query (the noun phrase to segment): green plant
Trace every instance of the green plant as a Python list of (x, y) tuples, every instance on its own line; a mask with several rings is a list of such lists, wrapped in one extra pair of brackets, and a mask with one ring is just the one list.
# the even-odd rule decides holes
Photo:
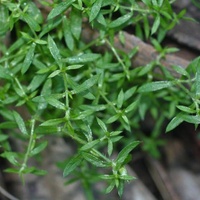
[[(45, 175), (45, 171), (27, 164), (29, 159), (39, 155), (48, 146), (47, 135), (52, 134), (58, 137), (69, 137), (77, 143), (77, 151), (73, 157), (62, 162), (64, 177), (74, 172), (75, 179), (80, 179), (88, 185), (93, 183), (82, 174), (89, 174), (85, 167), (83, 172), (81, 166), (86, 166), (94, 167), (96, 172), (94, 176), (99, 180), (104, 180), (108, 182), (107, 193), (116, 187), (120, 196), (122, 196), (124, 183), (134, 178), (127, 174), (125, 166), (131, 159), (130, 152), (143, 140), (142, 148), (155, 156), (159, 156), (158, 146), (164, 144), (159, 138), (165, 120), (171, 120), (167, 127), (168, 132), (184, 121), (199, 124), (199, 88), (200, 73), (198, 68), (199, 58), (192, 62), (187, 70), (175, 65), (174, 70), (182, 76), (178, 79), (175, 77), (160, 63), (167, 53), (175, 52), (173, 48), (162, 48), (160, 44), (168, 30), (172, 28), (184, 14), (184, 11), (178, 14), (174, 13), (171, 7), (172, 1), (154, 0), (130, 1), (118, 0), (74, 0), (62, 1), (56, 0), (52, 3), (42, 0), (38, 0), (36, 5), (33, 1), (20, 0), (17, 2), (0, 0), (1, 49), (0, 68), (0, 113), (2, 120), (0, 124), (0, 146), (2, 150), (1, 156), (7, 159), (14, 167), (6, 170), (6, 172), (19, 174), (22, 179), (24, 174), (31, 173), (38, 175)], [(160, 54), (157, 59), (146, 66), (135, 68), (131, 66), (131, 58), (137, 54), (137, 48), (127, 54), (114, 47), (114, 37), (116, 33), (120, 33), (120, 39), (123, 45), (123, 28), (135, 25), (136, 35), (144, 39), (151, 38), (152, 43)], [(139, 124), (148, 113), (157, 122), (149, 137), (144, 134)], [(86, 25), (92, 27), (99, 33), (98, 37), (86, 44), (81, 36), (83, 29)], [(13, 150), (9, 139), (25, 141), (24, 152), (17, 152)], [(107, 45), (110, 50), (102, 53), (95, 52), (95, 46), (103, 46)], [(41, 5), (51, 12), (43, 16), (38, 5)], [(98, 168), (109, 169), (110, 174), (100, 174)], [(7, 45), (2, 42), (8, 38), (8, 33), (14, 37)], [(153, 71), (157, 67), (163, 72), (159, 75)], [(92, 198), (88, 187), (86, 187), (88, 199)], [(112, 156), (113, 152), (119, 152), (114, 160)], [(75, 173), (78, 167), (80, 173)], [(118, 151), (119, 146), (122, 150)]]

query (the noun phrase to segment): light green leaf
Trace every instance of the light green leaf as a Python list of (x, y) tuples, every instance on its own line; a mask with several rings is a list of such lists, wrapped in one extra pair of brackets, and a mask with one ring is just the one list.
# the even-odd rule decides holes
[(22, 66), (21, 73), (22, 71), (22, 74), (26, 73), (26, 72), (29, 68), (32, 62), (34, 57), (34, 53), (36, 45), (37, 44), (33, 43), (32, 44), (29, 49), (26, 56)]
[(158, 30), (160, 23), (160, 16), (158, 13), (153, 24), (151, 31), (151, 35), (152, 35)]
[(64, 170), (63, 175), (65, 177), (71, 173), (73, 171), (79, 166), (83, 159), (81, 155), (79, 154), (70, 159), (66, 165)]
[(81, 147), (80, 149), (81, 151), (85, 151), (90, 149), (94, 147), (95, 145), (99, 143), (99, 139), (89, 142)]
[(113, 144), (112, 140), (108, 140), (108, 154), (110, 157), (113, 151)]
[(131, 111), (133, 112), (133, 110), (138, 106), (139, 102), (139, 100), (137, 100), (135, 101), (128, 106), (125, 110), (126, 114), (127, 113)]
[(65, 104), (56, 99), (52, 97), (47, 97), (45, 98), (48, 103), (53, 106), (57, 108), (57, 109), (66, 110)]
[(13, 111), (13, 115), (16, 122), (18, 126), (18, 127), (23, 134), (28, 135), (28, 133), (23, 119), (20, 115), (20, 114), (15, 111)]
[(177, 65), (173, 65), (172, 67), (175, 71), (181, 75), (189, 77), (189, 73), (182, 67)]
[(107, 128), (105, 124), (101, 119), (97, 118), (97, 122), (101, 128), (104, 132), (107, 132)]
[(4, 67), (0, 65), (0, 78), (5, 79), (11, 80), (10, 79), (12, 78), (9, 72), (8, 68), (4, 68)]
[(145, 92), (150, 92), (159, 90), (173, 86), (173, 82), (171, 81), (157, 81), (153, 82), (147, 83), (141, 86), (138, 90), (138, 92), (142, 93)]
[(122, 89), (118, 95), (117, 100), (117, 107), (119, 110), (122, 106), (124, 101), (124, 93)]
[(80, 38), (81, 33), (82, 29), (82, 12), (78, 10), (73, 8), (71, 12), (70, 13), (70, 26), (71, 32), (78, 41)]
[(42, 126), (56, 126), (66, 121), (62, 118), (58, 118), (56, 119), (51, 119), (46, 121), (39, 125)]
[(50, 51), (51, 54), (57, 63), (59, 63), (59, 62), (61, 58), (59, 50), (56, 44), (53, 39), (49, 34), (48, 36), (48, 47)]
[(190, 108), (190, 107), (178, 105), (179, 106), (176, 106), (178, 109), (182, 111), (190, 114), (194, 114), (196, 111), (195, 110)]
[(0, 133), (0, 143), (3, 142), (8, 139), (8, 135), (5, 135)]
[(77, 86), (77, 88), (76, 86), (72, 92), (74, 94), (80, 93), (90, 88), (94, 85), (96, 84), (94, 83), (97, 83), (99, 76), (97, 75), (92, 76), (90, 79), (89, 79), (84, 82), (80, 85)]
[(177, 116), (172, 119), (169, 123), (166, 128), (166, 132), (168, 132), (174, 129), (180, 124), (184, 121), (184, 120), (177, 115)]
[(47, 18), (47, 20), (49, 20), (61, 14), (68, 9), (73, 2), (75, 2), (75, 0), (68, 0), (63, 2), (62, 2), (58, 4), (55, 8), (52, 9)]
[(37, 21), (31, 16), (29, 14), (25, 13), (23, 15), (23, 19), (29, 26), (32, 30), (37, 31), (37, 32), (41, 30), (41, 28)]
[(96, 0), (92, 6), (91, 11), (89, 17), (89, 22), (93, 21), (97, 16), (99, 14), (102, 4), (102, 0)]
[(70, 20), (66, 18), (66, 16), (63, 17), (63, 22), (64, 36), (65, 42), (68, 48), (72, 51), (73, 51), (74, 47), (74, 39), (71, 31), (70, 24)]
[(71, 57), (64, 59), (63, 60), (63, 61), (69, 63), (67, 64), (72, 64), (87, 63), (92, 62), (96, 60), (100, 57), (100, 54), (93, 53), (89, 53), (87, 54), (83, 54)]
[(67, 70), (72, 70), (79, 69), (85, 65), (71, 65), (67, 67)]
[(140, 141), (134, 141), (130, 143), (120, 151), (116, 159), (116, 163), (123, 163), (124, 161), (132, 150), (137, 146), (139, 145)]
[(55, 70), (55, 71), (51, 73), (48, 77), (48, 78), (52, 78), (56, 76), (61, 73), (61, 70)]
[(41, 84), (45, 81), (46, 77), (45, 73), (44, 75), (42, 75), (38, 74), (40, 75), (35, 75), (32, 80), (28, 87), (28, 91), (29, 90), (32, 92), (38, 88), (40, 85), (41, 87)]
[(82, 155), (84, 159), (91, 163), (91, 164), (96, 166), (99, 167), (106, 167), (106, 163), (105, 163), (102, 161), (97, 157), (90, 153), (84, 152), (82, 152), (81, 155)]

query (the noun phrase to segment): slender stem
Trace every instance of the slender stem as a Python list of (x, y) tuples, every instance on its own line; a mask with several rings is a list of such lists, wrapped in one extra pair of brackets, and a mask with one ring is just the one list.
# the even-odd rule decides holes
[(114, 54), (118, 61), (122, 66), (126, 74), (127, 79), (129, 80), (130, 78), (130, 76), (128, 72), (127, 68), (122, 60), (114, 47), (106, 38), (105, 40), (106, 42), (109, 46)]
[(25, 155), (24, 160), (20, 169), (20, 174), (23, 174), (23, 170), (26, 168), (28, 159), (31, 151), (33, 147), (34, 141), (35, 143), (34, 135), (35, 123), (35, 119), (32, 119), (31, 122), (31, 129), (29, 141), (27, 150)]

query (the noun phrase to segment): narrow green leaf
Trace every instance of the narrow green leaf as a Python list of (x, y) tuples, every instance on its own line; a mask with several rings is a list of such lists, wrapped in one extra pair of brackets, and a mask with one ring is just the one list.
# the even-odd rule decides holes
[(108, 154), (110, 157), (113, 151), (113, 144), (112, 140), (108, 140)]
[(114, 122), (119, 118), (119, 114), (118, 114), (111, 116), (107, 121), (106, 123), (109, 124)]
[(133, 15), (132, 13), (127, 13), (129, 14), (124, 15), (113, 21), (109, 24), (109, 28), (114, 28), (118, 27), (122, 25), (131, 19)]
[(53, 106), (57, 108), (57, 109), (66, 110), (65, 104), (56, 99), (52, 97), (47, 97), (45, 98), (48, 103)]
[(51, 54), (55, 60), (55, 61), (59, 62), (59, 61), (61, 58), (59, 50), (56, 44), (53, 39), (49, 34), (48, 37), (48, 47), (50, 51)]
[(89, 79), (84, 82), (80, 85), (75, 88), (72, 92), (74, 94), (80, 93), (90, 88), (94, 85), (96, 84), (94, 83), (97, 83), (99, 76), (97, 75), (92, 76), (90, 79)]
[(40, 85), (41, 87), (41, 84), (45, 81), (46, 77), (46, 74), (42, 75), (44, 74), (40, 75), (39, 73), (39, 75), (35, 75), (28, 87), (28, 91), (29, 90), (32, 92), (38, 88)]
[(67, 70), (72, 70), (79, 69), (85, 65), (71, 65), (67, 67)]
[(83, 160), (81, 155), (79, 154), (70, 159), (66, 165), (64, 170), (63, 175), (65, 177), (68, 175), (78, 167), (82, 161)]
[(158, 13), (153, 24), (151, 31), (151, 35), (152, 35), (158, 30), (160, 23), (160, 16)]
[(97, 122), (101, 128), (104, 132), (107, 132), (107, 128), (105, 124), (101, 119), (97, 118)]
[(134, 141), (130, 143), (120, 151), (116, 159), (116, 163), (123, 163), (124, 161), (127, 157), (130, 152), (138, 145), (139, 145), (140, 141)]
[(99, 139), (89, 142), (81, 147), (80, 149), (81, 151), (85, 151), (90, 149), (94, 147), (95, 145), (99, 143)]
[(105, 163), (102, 161), (97, 157), (90, 153), (84, 152), (82, 152), (81, 155), (82, 155), (84, 159), (91, 163), (91, 164), (96, 166), (99, 167), (106, 167), (106, 163)]
[(8, 139), (8, 135), (5, 135), (0, 133), (0, 143), (3, 142)]
[(28, 135), (28, 133), (23, 119), (20, 115), (20, 114), (15, 111), (13, 111), (13, 115), (16, 122), (18, 126), (18, 127), (23, 134)]
[(48, 143), (49, 142), (45, 141), (41, 143), (35, 148), (30, 152), (30, 156), (32, 156), (36, 155), (45, 149)]
[(192, 114), (196, 113), (196, 111), (195, 110), (190, 108), (191, 107), (183, 106), (179, 105), (181, 106), (176, 106), (178, 109), (182, 111), (187, 113)]
[(35, 42), (34, 44), (33, 42), (29, 49), (26, 56), (22, 66), (21, 72), (23, 73), (21, 74), (25, 74), (26, 72), (29, 68), (32, 62), (33, 62), (35, 48), (36, 46)]
[(83, 54), (71, 57), (64, 59), (63, 60), (63, 61), (69, 63), (67, 64), (72, 64), (87, 63), (92, 62), (96, 60), (100, 57), (100, 54), (93, 53), (89, 53), (87, 54)]
[(28, 24), (31, 29), (38, 32), (39, 30), (40, 32), (41, 28), (37, 21), (31, 16), (29, 14), (25, 13), (24, 12), (23, 17), (24, 21)]
[(89, 16), (89, 20), (90, 22), (94, 20), (97, 16), (99, 13), (101, 9), (102, 4), (102, 0), (96, 0), (92, 6), (91, 11)]
[(51, 73), (48, 77), (48, 78), (52, 78), (56, 76), (61, 73), (61, 70), (55, 70), (55, 71)]
[(124, 101), (124, 93), (122, 89), (118, 95), (117, 100), (117, 107), (119, 110), (122, 106)]
[(74, 40), (70, 27), (70, 20), (66, 18), (66, 16), (63, 17), (63, 22), (64, 36), (65, 42), (68, 48), (72, 51), (73, 51), (74, 47)]
[(58, 118), (56, 119), (51, 119), (46, 121), (39, 125), (42, 126), (56, 126), (66, 121), (62, 118)]
[(173, 82), (171, 81), (157, 81), (153, 82), (147, 83), (141, 86), (138, 90), (138, 92), (142, 93), (145, 92), (150, 92), (155, 91), (166, 88), (173, 86)]
[(131, 111), (133, 112), (133, 110), (138, 106), (139, 102), (139, 100), (137, 100), (135, 101), (128, 106), (125, 110), (126, 114), (127, 113)]
[(8, 68), (4, 68), (4, 67), (0, 65), (0, 78), (5, 79), (11, 80), (12, 78), (12, 77), (9, 72)]
[(73, 8), (71, 12), (70, 13), (70, 21), (71, 19), (70, 26), (71, 32), (78, 41), (80, 38), (81, 33), (82, 29), (82, 12), (74, 8)]
[(166, 132), (168, 132), (174, 129), (180, 124), (184, 121), (184, 120), (177, 115), (177, 116), (172, 119), (169, 123), (166, 128)]
[(175, 71), (181, 75), (189, 77), (189, 73), (182, 67), (177, 65), (173, 65), (172, 67)]
[(7, 7), (6, 6), (1, 4), (0, 7), (0, 28), (1, 26), (0, 31), (0, 36), (4, 35), (8, 30), (9, 32), (9, 19), (8, 21), (9, 17), (9, 11)]
[(62, 2), (58, 4), (55, 8), (52, 9), (47, 18), (47, 20), (49, 20), (61, 14), (68, 9), (73, 2), (75, 2), (75, 0), (68, 0), (63, 2)]

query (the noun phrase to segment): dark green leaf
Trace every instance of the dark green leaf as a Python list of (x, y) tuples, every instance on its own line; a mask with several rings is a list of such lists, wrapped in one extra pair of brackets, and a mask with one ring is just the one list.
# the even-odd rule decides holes
[(22, 71), (22, 74), (26, 73), (26, 72), (29, 68), (32, 62), (34, 57), (34, 53), (36, 45), (34, 42), (30, 47), (28, 51), (22, 66), (21, 73)]
[(41, 143), (30, 152), (30, 156), (33, 156), (39, 153), (45, 149), (48, 143), (49, 142), (45, 141)]
[(82, 161), (83, 160), (81, 155), (79, 154), (75, 156), (68, 161), (66, 165), (64, 170), (63, 175), (65, 177), (68, 175), (78, 167)]

